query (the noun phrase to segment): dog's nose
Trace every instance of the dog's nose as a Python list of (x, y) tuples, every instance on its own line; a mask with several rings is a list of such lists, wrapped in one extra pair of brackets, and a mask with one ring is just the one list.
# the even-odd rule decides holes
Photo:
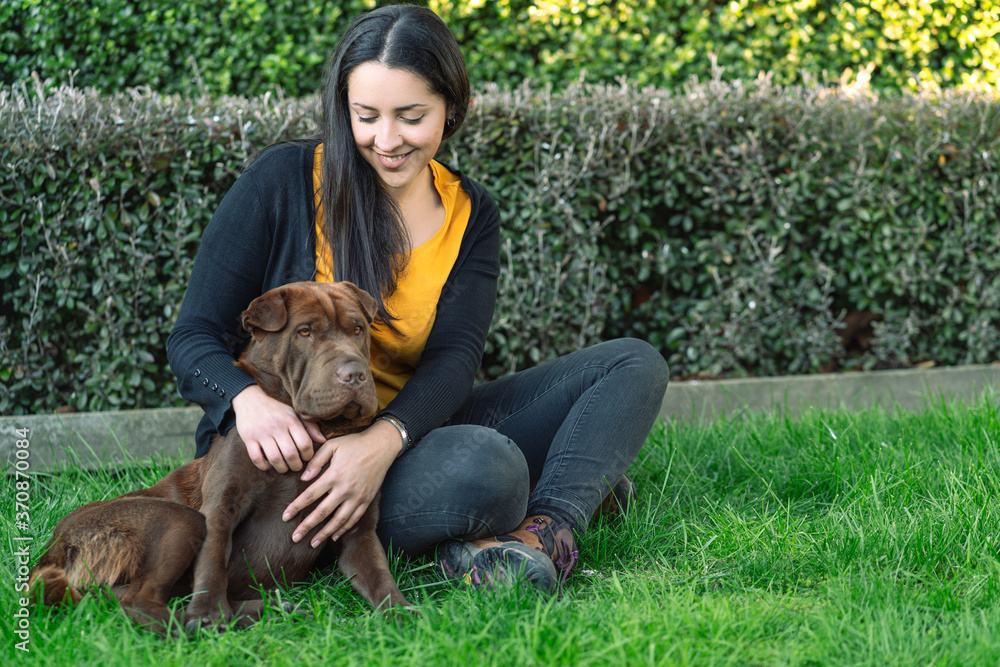
[(355, 388), (367, 380), (367, 368), (361, 363), (352, 361), (344, 364), (337, 369), (337, 378), (343, 383)]

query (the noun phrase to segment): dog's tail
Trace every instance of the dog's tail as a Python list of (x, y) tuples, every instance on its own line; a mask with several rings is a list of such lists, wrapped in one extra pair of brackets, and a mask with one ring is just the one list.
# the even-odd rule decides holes
[(50, 565), (37, 568), (32, 572), (29, 582), (29, 598), (47, 606), (76, 605), (82, 598), (81, 593), (72, 586), (66, 572), (61, 568)]

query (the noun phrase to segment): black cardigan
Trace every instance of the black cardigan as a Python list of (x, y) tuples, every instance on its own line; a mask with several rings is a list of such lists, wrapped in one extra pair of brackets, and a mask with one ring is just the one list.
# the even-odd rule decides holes
[[(236, 423), (230, 400), (254, 380), (233, 365), (248, 340), (239, 317), (253, 299), (280, 285), (315, 278), (315, 211), (312, 170), (315, 141), (283, 144), (267, 149), (246, 169), (223, 199), (205, 231), (179, 315), (167, 341), (168, 358), (183, 397), (202, 406), (206, 413), (197, 430), (197, 456), (205, 455), (216, 432), (224, 434)], [(404, 421), (414, 441), (444, 423), (467, 399), (482, 356), (495, 305), (499, 263), (499, 213), (495, 202), (481, 185), (457, 172), (473, 206), (457, 259), (441, 293), (434, 324), (416, 372), (385, 411)]]

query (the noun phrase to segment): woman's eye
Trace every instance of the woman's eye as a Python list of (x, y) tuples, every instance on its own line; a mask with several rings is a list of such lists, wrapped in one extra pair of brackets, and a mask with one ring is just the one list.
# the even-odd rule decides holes
[[(417, 118), (400, 118), (401, 122), (411, 125), (416, 125), (423, 121), (424, 115)], [(374, 116), (370, 117), (357, 116), (357, 121), (362, 124), (370, 124), (376, 122), (378, 118)]]

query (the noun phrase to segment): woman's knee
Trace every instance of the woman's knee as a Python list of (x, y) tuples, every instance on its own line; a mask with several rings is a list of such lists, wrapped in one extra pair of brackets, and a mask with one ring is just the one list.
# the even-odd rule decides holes
[(476, 501), (477, 506), (484, 508), (516, 506), (527, 501), (529, 489), (529, 473), (524, 455), (514, 442), (492, 428), (474, 425), (456, 425), (439, 429), (434, 433), (451, 441), (452, 457), (443, 464), (443, 471), (451, 482), (455, 493)]
[[(529, 472), (524, 456), (513, 442), (493, 429), (471, 425), (454, 425), (433, 430), (391, 468), (383, 487), (382, 524), (393, 524), (393, 532), (400, 530), (415, 531), (431, 542), (450, 537), (480, 536), (505, 532), (515, 526), (523, 519), (529, 493)], [(417, 530), (417, 524), (428, 523), (428, 530)], [(430, 535), (436, 531), (444, 531), (439, 535)]]
[(660, 352), (646, 341), (634, 338), (622, 338), (609, 341), (603, 344), (610, 347), (623, 366), (628, 368), (630, 376), (650, 387), (651, 391), (665, 392), (669, 379), (669, 369), (666, 361)]

